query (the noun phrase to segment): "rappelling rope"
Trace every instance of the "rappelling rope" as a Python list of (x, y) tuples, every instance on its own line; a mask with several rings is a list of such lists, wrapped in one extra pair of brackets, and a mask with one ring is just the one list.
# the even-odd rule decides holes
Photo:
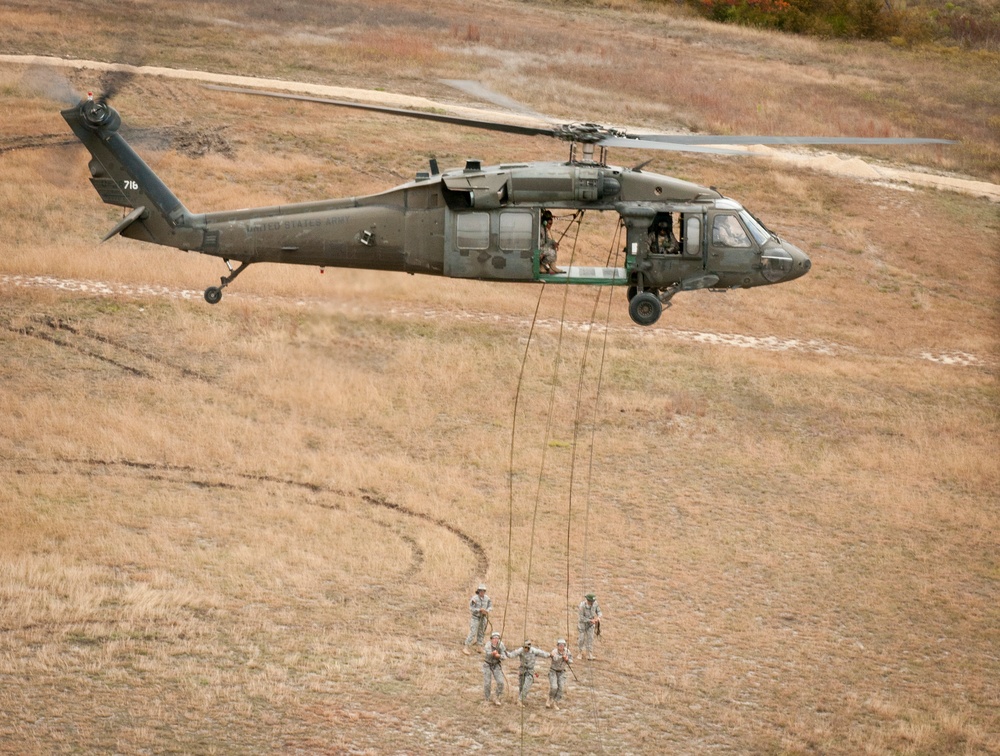
[(508, 463), (508, 543), (507, 568), (507, 587), (501, 625), (501, 637), (505, 629), (507, 608), (509, 606), (512, 582), (512, 555), (513, 533), (514, 499), (513, 487), (514, 471), (514, 454), (518, 411), (523, 380), (528, 354), (538, 317), (545, 285), (544, 281), (537, 300), (521, 362), (514, 402)]
[[(512, 562), (514, 499), (513, 485), (514, 473), (514, 456), (518, 411), (527, 359), (534, 334), (545, 289), (544, 279), (538, 296), (521, 362), (514, 402), (508, 463), (508, 545), (507, 568), (507, 588), (501, 625), (501, 637), (505, 629), (507, 608), (510, 604), (510, 595), (512, 584)], [(549, 427), (551, 423), (552, 409), (562, 341), (562, 317), (549, 407), (545, 441), (542, 451), (542, 458), (538, 478), (539, 492), (547, 447)], [(527, 634), (528, 594), (530, 590), (530, 584), (535, 528), (539, 500), (537, 494), (532, 522), (525, 604), (524, 633)], [(577, 223), (577, 239), (579, 235), (579, 221), (584, 211), (577, 211), (571, 218), (570, 224)], [(558, 241), (564, 238), (570, 227), (568, 225), (566, 230), (560, 235)], [(571, 257), (571, 263), (576, 250), (575, 238)], [(565, 313), (565, 296), (562, 312)]]
[[(527, 625), (532, 577), (533, 555), (538, 512), (540, 505), (543, 478), (553, 421), (555, 399), (562, 359), (562, 347), (565, 328), (565, 314), (568, 301), (569, 283), (564, 288), (560, 317), (556, 351), (546, 414), (546, 422), (534, 502), (529, 547), (528, 571), (526, 577), (524, 613), (524, 633), (527, 634)], [(585, 212), (581, 210), (573, 214), (569, 225), (559, 238), (560, 243), (572, 226), (576, 225), (576, 233), (573, 238), (572, 250), (568, 267), (572, 267), (577, 249), (581, 223), (579, 223)]]
[[(563, 298), (558, 339), (547, 412), (547, 418), (533, 508), (526, 579), (523, 630), (523, 634), (527, 636), (527, 629), (535, 538), (542, 483), (552, 423), (556, 387), (558, 383), (568, 292), (568, 283)], [(544, 280), (536, 304), (520, 368), (514, 404), (508, 465), (508, 533), (507, 590), (502, 622), (502, 629), (506, 623), (506, 610), (510, 603), (510, 593), (512, 584), (514, 495), (513, 486), (517, 415), (526, 364), (545, 289)], [(579, 211), (572, 216), (570, 224), (557, 240), (561, 242), (572, 226), (576, 224), (576, 233), (573, 240), (573, 250), (570, 257), (570, 268), (575, 257), (583, 211)], [(520, 720), (520, 751), (524, 754), (525, 713), (522, 709)], [(514, 694), (519, 696), (519, 688)]]
[[(571, 637), (570, 562), (573, 501), (577, 452), (583, 413), (583, 389), (586, 377), (587, 360), (591, 350), (591, 338), (603, 289), (598, 289), (591, 315), (577, 384), (570, 469), (566, 545), (566, 636)], [(562, 346), (568, 297), (568, 285), (564, 292), (560, 318), (560, 326), (548, 405), (547, 418), (533, 509), (526, 580), (523, 632), (526, 636), (529, 609), (535, 538), (545, 464), (553, 420), (555, 395), (562, 359)], [(515, 397), (508, 468), (508, 507), (509, 511), (508, 538), (507, 591), (502, 626), (506, 625), (506, 608), (509, 604), (512, 581), (513, 542), (513, 470), (517, 415), (527, 358), (537, 322), (544, 289), (544, 281), (536, 306), (522, 360)], [(604, 320), (604, 331), (594, 404), (585, 497), (583, 558), (582, 569), (584, 584), (589, 578), (588, 551), (589, 523), (598, 409), (606, 355), (612, 297), (610, 290)], [(592, 669), (587, 682), (593, 704), (595, 722), (602, 731)], [(571, 224), (576, 223), (577, 227), (570, 258), (570, 268), (578, 247), (582, 211), (574, 215)], [(607, 261), (617, 263), (620, 238), (623, 226), (619, 224)], [(520, 720), (520, 751), (524, 753), (525, 713), (522, 709)], [(573, 678), (580, 682), (574, 670), (570, 667)], [(569, 232), (568, 226), (559, 241)], [(519, 696), (519, 686), (514, 695)]]
[[(566, 628), (567, 639), (571, 636), (573, 603), (570, 599), (571, 569), (571, 548), (572, 516), (576, 461), (583, 406), (583, 388), (586, 376), (587, 359), (590, 353), (591, 341), (602, 291), (599, 290), (591, 313), (578, 382), (570, 470), (569, 505), (566, 534)], [(610, 324), (612, 295), (610, 290), (604, 320), (604, 331), (598, 373), (598, 382), (594, 400), (589, 457), (585, 491), (584, 536), (582, 563), (582, 579), (585, 590), (589, 579), (588, 552), (589, 524), (594, 454), (598, 412)], [(593, 718), (602, 736), (598, 738), (603, 752), (605, 741), (594, 679), (594, 670), (592, 666), (586, 682), (593, 708)], [(608, 254), (607, 263), (617, 262), (619, 245), (623, 224), (620, 223)], [(580, 682), (571, 666), (574, 679)]]
[[(607, 301), (607, 310), (604, 315), (603, 336), (593, 409), (589, 455), (585, 491), (585, 505), (581, 576), (581, 593), (585, 593), (589, 585), (589, 520), (597, 423), (610, 323), (613, 286), (609, 288), (609, 295)], [(582, 395), (584, 377), (590, 346), (590, 340), (600, 299), (600, 290), (591, 314), (585, 348), (585, 354), (578, 387), (577, 412), (574, 422), (574, 453), (571, 460), (570, 487), (570, 505), (572, 508), (573, 484), (575, 474), (576, 452), (576, 443), (581, 423)], [(618, 261), (620, 239), (624, 226), (623, 222), (619, 224), (606, 261), (610, 264)], [(570, 580), (569, 546), (570, 532), (567, 528), (567, 605), (569, 606)]]

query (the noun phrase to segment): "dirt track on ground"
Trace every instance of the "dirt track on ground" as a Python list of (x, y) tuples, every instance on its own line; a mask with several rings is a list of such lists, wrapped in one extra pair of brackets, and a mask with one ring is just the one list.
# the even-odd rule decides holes
[[(833, 357), (860, 353), (857, 348), (820, 339), (785, 339), (774, 336), (756, 336), (745, 334), (687, 330), (667, 326), (645, 329), (634, 326), (612, 327), (612, 331), (636, 330), (645, 337), (772, 352), (800, 352)], [(138, 286), (104, 281), (89, 281), (42, 276), (0, 275), (0, 287), (40, 288), (105, 296), (154, 296), (197, 301), (204, 297), (201, 291), (149, 285)], [(331, 302), (324, 299), (323, 304), (340, 312), (349, 312), (371, 316), (380, 314), (405, 319), (433, 319), (445, 317), (455, 320), (467, 320), (481, 322), (495, 321), (500, 317), (493, 313), (464, 310), (460, 312), (422, 308), (415, 310), (397, 307), (387, 311), (381, 308), (366, 307), (356, 302)], [(960, 350), (924, 350), (905, 356), (949, 366), (972, 367), (988, 367), (990, 361)], [(553, 331), (561, 329), (580, 332), (603, 329), (601, 324), (543, 319), (534, 324), (535, 328)], [(240, 293), (242, 298), (255, 299), (255, 295)], [(532, 324), (525, 318), (522, 327), (527, 328)], [(300, 304), (306, 300), (293, 300)]]

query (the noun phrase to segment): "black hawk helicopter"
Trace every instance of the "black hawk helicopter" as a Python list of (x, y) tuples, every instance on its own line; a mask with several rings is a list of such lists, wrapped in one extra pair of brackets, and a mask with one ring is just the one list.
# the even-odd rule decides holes
[[(793, 280), (808, 272), (812, 262), (802, 250), (778, 237), (737, 202), (710, 188), (667, 176), (607, 164), (607, 148), (618, 147), (742, 155), (721, 145), (752, 144), (890, 144), (949, 143), (941, 139), (637, 135), (591, 123), (529, 126), (259, 90), (213, 87), (220, 90), (356, 108), (510, 133), (556, 137), (571, 144), (568, 162), (515, 162), (488, 167), (473, 159), (460, 168), (439, 171), (435, 160), (412, 181), (379, 194), (219, 212), (191, 213), (120, 135), (121, 117), (104, 96), (90, 95), (60, 113), (90, 153), (91, 181), (104, 202), (131, 209), (103, 240), (118, 235), (222, 258), (230, 273), (203, 293), (207, 303), (219, 303), (223, 291), (248, 265), (265, 262), (392, 271), (504, 282), (536, 282), (627, 287), (630, 317), (640, 325), (653, 325), (678, 291), (758, 287)], [(545, 223), (553, 211), (615, 211), (626, 233), (623, 267), (570, 266), (563, 271), (546, 261), (545, 248), (552, 245)]]

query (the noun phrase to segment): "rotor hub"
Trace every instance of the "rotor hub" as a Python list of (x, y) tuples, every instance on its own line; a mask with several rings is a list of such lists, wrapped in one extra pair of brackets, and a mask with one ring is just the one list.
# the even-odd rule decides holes
[(627, 135), (624, 130), (608, 127), (595, 123), (571, 123), (557, 126), (553, 130), (553, 136), (566, 141), (594, 144), (610, 137), (623, 137)]
[(80, 106), (84, 122), (87, 127), (93, 130), (117, 131), (121, 123), (120, 117), (116, 110), (110, 106), (106, 100), (102, 98), (97, 100), (88, 97)]

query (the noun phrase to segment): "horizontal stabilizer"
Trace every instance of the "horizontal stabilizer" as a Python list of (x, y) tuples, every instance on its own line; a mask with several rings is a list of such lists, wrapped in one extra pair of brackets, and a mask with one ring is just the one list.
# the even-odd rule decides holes
[(144, 214), (146, 210), (145, 206), (138, 206), (127, 215), (110, 231), (105, 235), (101, 241), (102, 243), (121, 233)]

